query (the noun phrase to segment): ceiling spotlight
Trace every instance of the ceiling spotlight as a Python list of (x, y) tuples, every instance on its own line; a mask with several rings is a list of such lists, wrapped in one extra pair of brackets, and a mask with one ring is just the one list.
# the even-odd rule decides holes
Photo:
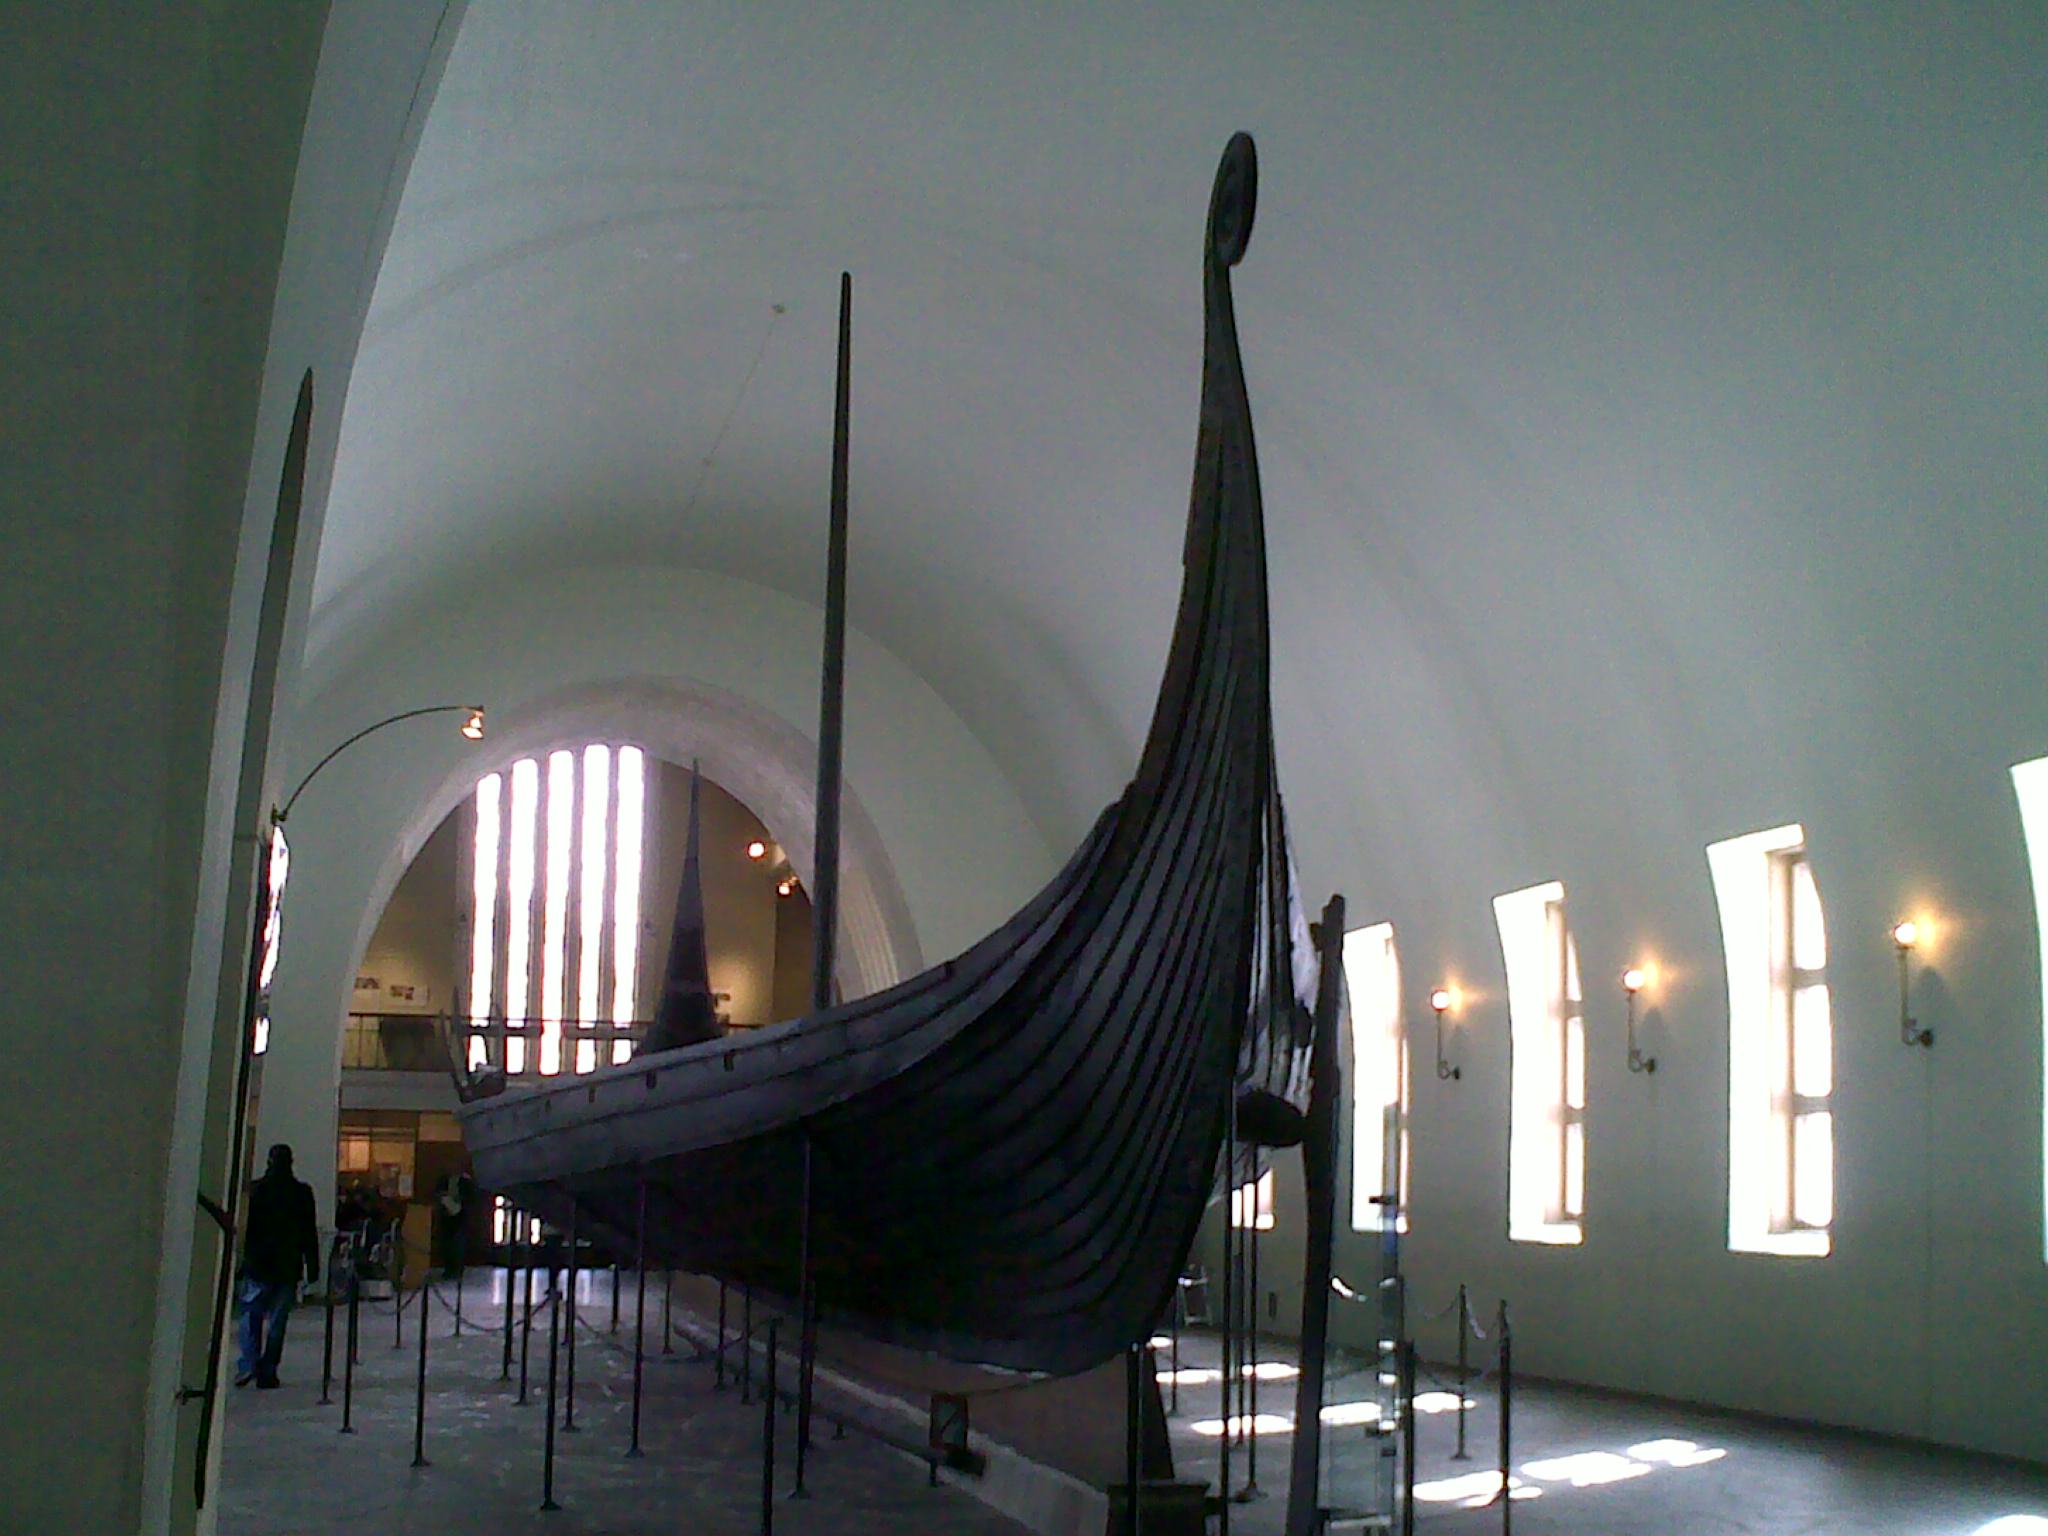
[(765, 857), (768, 848), (764, 841), (756, 839), (750, 841), (746, 846), (746, 855), (751, 860), (759, 860)]
[(797, 887), (794, 877), (785, 877), (777, 883), (776, 890), (779, 897), (788, 897), (792, 895)]
[(461, 735), (472, 741), (482, 740), (485, 735), (485, 712), (483, 706), (470, 706), (460, 729)]

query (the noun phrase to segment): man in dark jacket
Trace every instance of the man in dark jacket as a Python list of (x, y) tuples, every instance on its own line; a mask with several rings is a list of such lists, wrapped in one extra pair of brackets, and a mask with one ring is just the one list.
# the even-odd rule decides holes
[(261, 1388), (275, 1388), (289, 1313), (295, 1300), (301, 1273), (309, 1283), (318, 1279), (319, 1259), (314, 1200), (310, 1186), (294, 1177), (292, 1149), (278, 1143), (269, 1149), (267, 1172), (250, 1187), (242, 1260), (240, 1298), (243, 1305), (237, 1386), (254, 1381)]

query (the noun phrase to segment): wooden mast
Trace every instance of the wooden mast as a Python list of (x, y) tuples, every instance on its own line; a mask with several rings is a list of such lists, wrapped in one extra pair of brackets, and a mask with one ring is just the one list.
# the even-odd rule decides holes
[(832, 1006), (838, 910), (846, 602), (851, 276), (843, 272), (841, 278), (824, 641), (824, 662), (821, 695), (814, 868), (811, 894), (814, 932), (811, 1009), (816, 1012)]
[[(811, 1007), (814, 1014), (832, 1007), (838, 919), (840, 821), (843, 745), (850, 393), (851, 273), (841, 272), (822, 687), (821, 694), (815, 843), (812, 890), (813, 958)], [(813, 1270), (814, 1142), (807, 1126), (802, 1135), (802, 1199), (800, 1233), (799, 1356), (798, 1408), (794, 1492), (802, 1495), (810, 1432), (816, 1337), (816, 1308)]]

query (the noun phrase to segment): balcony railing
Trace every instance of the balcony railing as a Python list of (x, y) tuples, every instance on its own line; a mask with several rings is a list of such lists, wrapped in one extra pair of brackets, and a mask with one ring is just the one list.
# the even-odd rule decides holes
[(451, 1066), (438, 1019), (432, 1015), (406, 1014), (349, 1013), (345, 1020), (342, 1062), (343, 1069), (449, 1073)]

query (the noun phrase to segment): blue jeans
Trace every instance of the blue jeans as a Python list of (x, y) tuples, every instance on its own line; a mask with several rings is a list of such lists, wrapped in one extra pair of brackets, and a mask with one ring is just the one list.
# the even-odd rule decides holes
[(288, 1317), (294, 1302), (296, 1287), (293, 1283), (268, 1283), (246, 1278), (240, 1282), (239, 1298), (244, 1306), (240, 1326), (240, 1356), (236, 1379), (253, 1376), (259, 1384), (275, 1382), (285, 1340)]

